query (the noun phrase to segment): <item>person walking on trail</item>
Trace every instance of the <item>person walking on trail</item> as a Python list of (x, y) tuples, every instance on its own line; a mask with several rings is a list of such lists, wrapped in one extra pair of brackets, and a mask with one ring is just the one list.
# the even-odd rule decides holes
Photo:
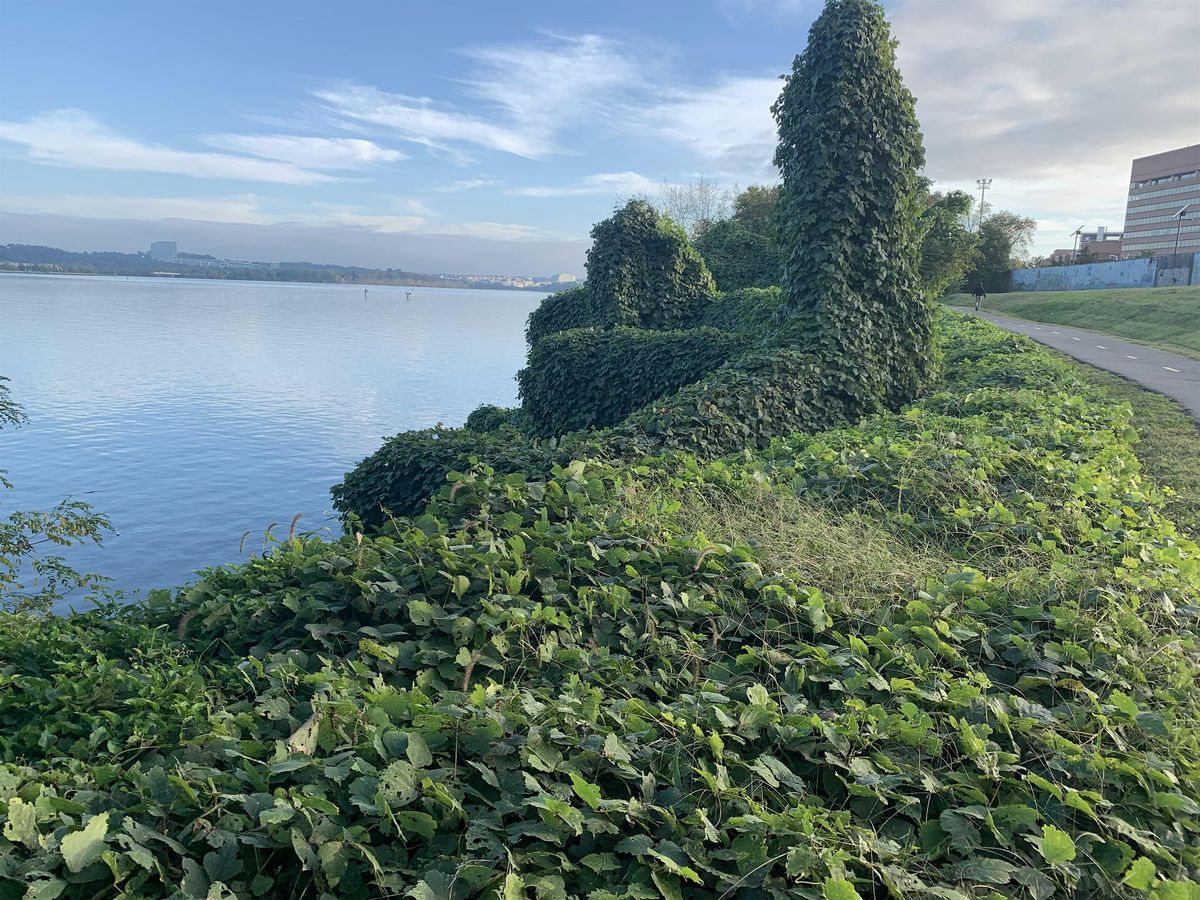
[(978, 312), (984, 299), (986, 299), (986, 292), (983, 286), (982, 282), (978, 282), (974, 290), (973, 295), (975, 302), (975, 311)]

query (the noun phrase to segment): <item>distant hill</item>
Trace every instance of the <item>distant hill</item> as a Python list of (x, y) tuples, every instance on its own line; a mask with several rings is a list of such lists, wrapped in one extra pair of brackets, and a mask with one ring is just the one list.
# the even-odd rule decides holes
[[(416, 273), (398, 269), (375, 269), (304, 262), (256, 263), (251, 266), (203, 266), (200, 261), (214, 261), (214, 256), (182, 253), (174, 260), (153, 259), (147, 254), (104, 251), (76, 252), (40, 245), (0, 244), (0, 271), (20, 272), (144, 276), (171, 274), (196, 278), (240, 280), (465, 288), (503, 288), (508, 286), (491, 281), (476, 280), (462, 277)], [(548, 288), (539, 286), (531, 288), (511, 288), (544, 290)]]

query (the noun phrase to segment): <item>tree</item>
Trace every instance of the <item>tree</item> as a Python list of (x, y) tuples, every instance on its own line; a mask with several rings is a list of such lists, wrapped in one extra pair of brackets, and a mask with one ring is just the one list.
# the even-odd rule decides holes
[(764, 236), (749, 229), (734, 219), (726, 219), (716, 223), (697, 239), (695, 246), (703, 257), (719, 289), (727, 291), (750, 287), (767, 287), (780, 284), (781, 262), (777, 248)]
[(630, 325), (646, 328), (679, 328), (688, 321), (698, 305), (707, 302), (715, 292), (715, 285), (702, 257), (690, 243), (683, 229), (670, 218), (642, 200), (630, 200), (610, 217), (594, 226), (591, 233), (593, 243), (586, 256), (587, 286), (597, 323), (608, 325)]
[(1036, 231), (1036, 221), (1007, 211), (999, 211), (985, 218), (980, 225), (978, 233), (979, 249), (976, 260), (966, 274), (966, 282), (969, 287), (981, 282), (988, 292), (1001, 292), (1007, 289), (1008, 273), (1012, 268), (1019, 266)]
[(779, 186), (751, 185), (734, 197), (732, 220), (751, 232), (764, 238), (773, 243), (777, 241), (778, 218)]
[(839, 395), (847, 417), (853, 419), (882, 406), (896, 407), (912, 399), (933, 373), (931, 309), (919, 282), (921, 183), (917, 175), (925, 156), (912, 98), (895, 65), (895, 45), (881, 7), (872, 0), (829, 0), (811, 28), (807, 48), (797, 59), (773, 110), (780, 140), (774, 160), (782, 175), (780, 194), (780, 245), (784, 256), (783, 301), (800, 346), (815, 354), (826, 373), (820, 390)]
[[(57, 555), (45, 555), (43, 547), (65, 547), (88, 541), (100, 543), (105, 533), (112, 530), (111, 523), (85, 503), (67, 498), (48, 511), (16, 511), (0, 521), (0, 609), (50, 614), (54, 606), (72, 592), (83, 591), (98, 599), (112, 596), (104, 587), (105, 578), (79, 573)], [(6, 377), (0, 375), (0, 427), (18, 427), (26, 421), (23, 409), (12, 399)], [(11, 486), (0, 469), (0, 488), (7, 489)]]
[(718, 221), (728, 217), (730, 210), (730, 193), (715, 181), (704, 177), (696, 177), (680, 183), (663, 182), (656, 205), (685, 230), (688, 236), (693, 240)]
[(969, 194), (956, 190), (945, 194), (939, 191), (930, 191), (919, 223), (922, 230), (920, 274), (922, 284), (929, 298), (936, 299), (952, 286), (961, 282), (966, 271), (973, 263), (978, 250), (978, 236), (967, 229), (973, 201)]

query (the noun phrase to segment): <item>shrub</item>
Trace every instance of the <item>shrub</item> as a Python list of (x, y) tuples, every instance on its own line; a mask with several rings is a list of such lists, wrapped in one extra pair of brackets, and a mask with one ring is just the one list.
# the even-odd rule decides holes
[(912, 96), (903, 84), (894, 60), (894, 45), (883, 11), (874, 0), (830, 0), (811, 28), (807, 48), (797, 59), (774, 110), (780, 138), (774, 161), (783, 175), (780, 193), (780, 248), (785, 257), (783, 287), (796, 340), (821, 361), (822, 390), (838, 398), (854, 419), (881, 407), (895, 408), (914, 397), (932, 375), (931, 311), (918, 281), (919, 238), (916, 226), (921, 188), (917, 173), (924, 159)]
[(541, 434), (558, 434), (590, 427), (602, 427), (615, 424), (631, 412), (719, 367), (748, 343), (746, 337), (709, 327), (682, 331), (656, 331), (619, 327), (609, 330), (579, 329), (551, 334), (532, 348), (527, 366), (518, 375), (523, 408)]
[(466, 430), (478, 432), (490, 432), (495, 431), (506, 425), (518, 431), (528, 431), (532, 424), (524, 410), (517, 408), (503, 408), (490, 404), (484, 404), (472, 412), (467, 418), (463, 426)]
[(593, 243), (587, 254), (587, 283), (600, 325), (624, 325), (656, 329), (672, 329), (686, 326), (715, 292), (715, 286), (702, 258), (690, 244), (684, 231), (644, 201), (632, 200), (592, 229)]
[(481, 459), (500, 473), (521, 471), (542, 472), (549, 470), (551, 453), (509, 427), (486, 432), (440, 428), (401, 433), (386, 440), (381, 448), (354, 467), (331, 491), (335, 506), (349, 525), (356, 527), (379, 528), (392, 516), (417, 516), (423, 511), (428, 501), (444, 484), (449, 473), (466, 470)]
[(703, 309), (703, 313), (696, 324), (714, 327), (722, 330), (748, 333), (761, 342), (778, 343), (779, 320), (782, 310), (782, 296), (779, 287), (764, 288), (749, 288), (723, 293)]
[(763, 288), (779, 284), (781, 279), (781, 260), (779, 252), (769, 240), (732, 220), (723, 220), (710, 226), (696, 241), (695, 247), (704, 259), (718, 289), (725, 292), (745, 288)]
[(526, 329), (526, 338), (529, 346), (533, 347), (542, 337), (557, 332), (577, 328), (603, 324), (594, 304), (588, 287), (586, 283), (547, 296), (529, 316)]

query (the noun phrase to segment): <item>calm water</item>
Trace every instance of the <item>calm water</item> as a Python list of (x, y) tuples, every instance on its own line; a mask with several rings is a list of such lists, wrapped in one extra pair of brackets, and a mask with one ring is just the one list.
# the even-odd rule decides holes
[(118, 532), (101, 547), (67, 554), (78, 567), (110, 576), (119, 587), (133, 591), (181, 584), (198, 568), (236, 561), (243, 532), (252, 531), (245, 553), (261, 548), (263, 530), (276, 521), (275, 535), (285, 535), (293, 515), (301, 513), (299, 531), (338, 531), (328, 488), (387, 435), (436, 424), (459, 425), (479, 403), (515, 404), (515, 374), (524, 362), (523, 321), (543, 295), (515, 292), (415, 288), (410, 302), (401, 288), (371, 287), (365, 302), (362, 287), (183, 280), (0, 275), (0, 370), (31, 421), (16, 431), (0, 431), (0, 464), (16, 488), (0, 497), (5, 515), (15, 509), (46, 508), (68, 495), (84, 499), (111, 518)]

